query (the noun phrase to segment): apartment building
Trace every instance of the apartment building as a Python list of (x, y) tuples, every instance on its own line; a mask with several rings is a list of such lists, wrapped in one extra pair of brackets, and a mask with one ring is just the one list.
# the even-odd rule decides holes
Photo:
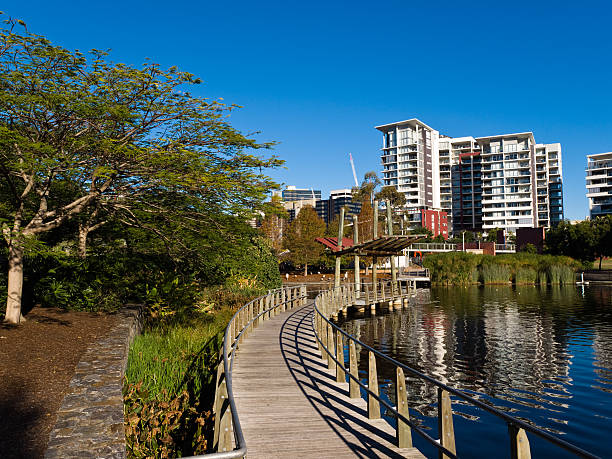
[(561, 147), (559, 143), (549, 144), (536, 144), (533, 133), (528, 132), (482, 137), (467, 136), (451, 138), (415, 119), (375, 127), (384, 134), (381, 158), (383, 169), (383, 181), (385, 185), (393, 185), (406, 194), (408, 208), (414, 208), (415, 213), (423, 209), (439, 209), (449, 214), (449, 225), (454, 232), (468, 231), (486, 231), (497, 227), (513, 233), (520, 227), (554, 226), (563, 219)]
[(612, 214), (612, 152), (606, 153), (587, 155), (586, 179), (587, 195), (589, 201), (590, 218)]

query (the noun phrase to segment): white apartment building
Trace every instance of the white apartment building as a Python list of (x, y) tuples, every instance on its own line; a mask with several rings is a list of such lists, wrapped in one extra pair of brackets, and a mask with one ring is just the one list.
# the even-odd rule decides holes
[(562, 178), (561, 147), (559, 143), (549, 144), (536, 144), (533, 133), (527, 132), (475, 138), (471, 136), (449, 138), (416, 119), (376, 126), (383, 134), (382, 160), (384, 185), (393, 185), (406, 194), (407, 206), (419, 209), (441, 209), (449, 214), (449, 226), (456, 232), (464, 230), (484, 231), (500, 227), (511, 233), (522, 227), (553, 226), (563, 219)]
[(612, 152), (606, 153), (587, 155), (586, 179), (587, 195), (589, 201), (590, 218), (612, 214)]

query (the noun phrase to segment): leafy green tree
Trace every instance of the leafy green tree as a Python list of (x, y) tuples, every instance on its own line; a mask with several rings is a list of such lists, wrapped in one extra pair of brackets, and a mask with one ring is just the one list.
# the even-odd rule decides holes
[(406, 198), (404, 194), (400, 192), (393, 186), (384, 186), (379, 192), (375, 194), (375, 199), (380, 201), (384, 201), (389, 200), (391, 204), (392, 208), (399, 208), (403, 207), (406, 203)]
[(488, 242), (497, 242), (497, 235), (498, 231), (503, 231), (499, 228), (496, 228), (489, 230), (486, 238), (487, 243)]
[(364, 202), (367, 200), (369, 200), (371, 204), (375, 198), (376, 189), (382, 183), (374, 171), (370, 171), (364, 175), (364, 179), (359, 187), (353, 187), (352, 191), (353, 197), (355, 201)]
[(324, 248), (321, 244), (315, 241), (315, 238), (324, 236), (325, 230), (325, 223), (317, 214), (312, 206), (304, 206), (297, 216), (289, 226), (284, 237), (284, 246), (289, 252), (289, 259), (296, 265), (304, 265), (304, 275), (308, 275), (308, 264), (311, 264), (319, 260)]
[(426, 228), (422, 226), (415, 226), (411, 231), (412, 234), (417, 235), (426, 235), (426, 239), (430, 240), (433, 236), (433, 232), (427, 228)]
[(252, 150), (271, 147), (243, 136), (226, 121), (227, 115), (235, 107), (191, 95), (187, 88), (201, 82), (192, 75), (174, 68), (163, 70), (156, 64), (149, 63), (140, 68), (109, 62), (104, 52), (93, 50), (89, 59), (79, 52), (55, 46), (42, 36), (13, 31), (14, 22), (0, 31), (0, 185), (11, 198), (1, 207), (2, 232), (8, 248), (8, 290), (5, 322), (18, 323), (21, 317), (24, 259), (27, 248), (43, 235), (78, 220), (86, 241), (87, 235), (110, 217), (129, 227), (146, 228), (165, 241), (166, 247), (183, 251), (184, 243), (174, 235), (214, 228), (220, 233), (229, 233), (222, 225), (221, 213), (247, 218), (260, 208), (266, 194), (276, 184), (262, 170), (283, 163), (275, 157), (264, 158), (252, 154)]

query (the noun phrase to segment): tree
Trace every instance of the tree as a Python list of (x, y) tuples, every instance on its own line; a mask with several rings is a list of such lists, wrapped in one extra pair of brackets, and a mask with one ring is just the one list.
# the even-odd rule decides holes
[(486, 241), (489, 242), (497, 242), (497, 237), (498, 231), (503, 231), (499, 228), (496, 228), (489, 230), (487, 236)]
[(400, 192), (393, 186), (384, 186), (379, 192), (375, 194), (375, 199), (380, 201), (384, 201), (389, 200), (391, 204), (392, 208), (399, 208), (403, 207), (406, 203), (406, 199), (405, 194)]
[(372, 204), (375, 197), (375, 191), (377, 187), (382, 183), (374, 171), (370, 171), (364, 175), (364, 179), (359, 187), (353, 187), (352, 191), (353, 197), (356, 201), (365, 202), (365, 200), (369, 200)]
[(426, 235), (426, 239), (430, 239), (433, 238), (433, 232), (429, 229), (422, 226), (415, 226), (411, 231), (412, 234), (417, 235)]
[(325, 231), (325, 224), (323, 220), (319, 218), (312, 206), (304, 206), (297, 216), (289, 226), (284, 237), (284, 248), (289, 250), (289, 258), (295, 265), (304, 265), (304, 275), (308, 275), (308, 264), (316, 262), (320, 257), (323, 251), (323, 246), (319, 243), (315, 241), (315, 238), (323, 236)]
[(598, 258), (600, 270), (603, 257), (612, 256), (612, 216), (608, 215), (580, 222), (576, 224), (571, 224), (565, 221), (560, 222), (557, 226), (547, 231), (545, 242), (545, 249), (547, 253), (569, 256), (584, 262), (592, 262)]
[(269, 143), (260, 144), (236, 131), (226, 120), (227, 114), (235, 107), (191, 95), (186, 89), (201, 82), (192, 75), (174, 68), (163, 70), (150, 62), (139, 69), (106, 61), (106, 53), (94, 49), (89, 60), (82, 54), (53, 45), (42, 36), (14, 32), (15, 22), (9, 22), (9, 26), (0, 31), (0, 185), (11, 198), (2, 209), (2, 231), (8, 250), (8, 290), (5, 322), (18, 323), (21, 318), (24, 252), (44, 233), (61, 228), (78, 219), (81, 225), (81, 244), (86, 243), (87, 234), (101, 225), (109, 215), (128, 226), (148, 229), (164, 240), (168, 249), (183, 250), (183, 241), (172, 236), (180, 229), (197, 232), (205, 226), (223, 230), (218, 216), (223, 213), (247, 217), (260, 208), (266, 193), (276, 185), (261, 170), (283, 164), (275, 157), (263, 158), (248, 152), (255, 149), (272, 147)]
[(282, 248), (283, 235), (287, 225), (287, 220), (289, 216), (286, 210), (280, 205), (280, 198), (274, 196), (263, 214), (265, 215), (261, 223), (260, 230), (264, 236), (268, 239), (275, 254), (277, 255), (281, 252)]

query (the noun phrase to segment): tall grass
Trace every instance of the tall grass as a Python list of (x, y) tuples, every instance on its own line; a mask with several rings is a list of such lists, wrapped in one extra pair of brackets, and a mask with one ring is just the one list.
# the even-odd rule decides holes
[(424, 266), (430, 269), (432, 283), (437, 284), (458, 285), (478, 283), (488, 284), (493, 283), (503, 283), (511, 281), (515, 283), (538, 283), (542, 284), (553, 283), (574, 283), (574, 271), (580, 268), (581, 264), (569, 257), (523, 253), (497, 255), (497, 256), (473, 254), (461, 252), (444, 253), (427, 255), (424, 260)]
[(499, 264), (485, 264), (480, 267), (481, 276), (483, 283), (487, 284), (500, 283), (506, 283), (510, 282), (511, 274), (510, 268), (508, 266)]
[(514, 283), (519, 284), (530, 284), (528, 283), (535, 284), (538, 280), (538, 273), (535, 269), (528, 267), (519, 267), (514, 274), (513, 279)]
[(237, 308), (264, 292), (253, 285), (241, 284), (230, 284), (205, 290), (195, 307), (182, 310), (153, 309), (145, 332), (134, 340), (130, 350), (124, 390), (124, 407), (126, 422), (126, 444), (129, 457), (179, 457), (207, 452), (214, 420), (211, 411), (219, 350), (224, 329)]

